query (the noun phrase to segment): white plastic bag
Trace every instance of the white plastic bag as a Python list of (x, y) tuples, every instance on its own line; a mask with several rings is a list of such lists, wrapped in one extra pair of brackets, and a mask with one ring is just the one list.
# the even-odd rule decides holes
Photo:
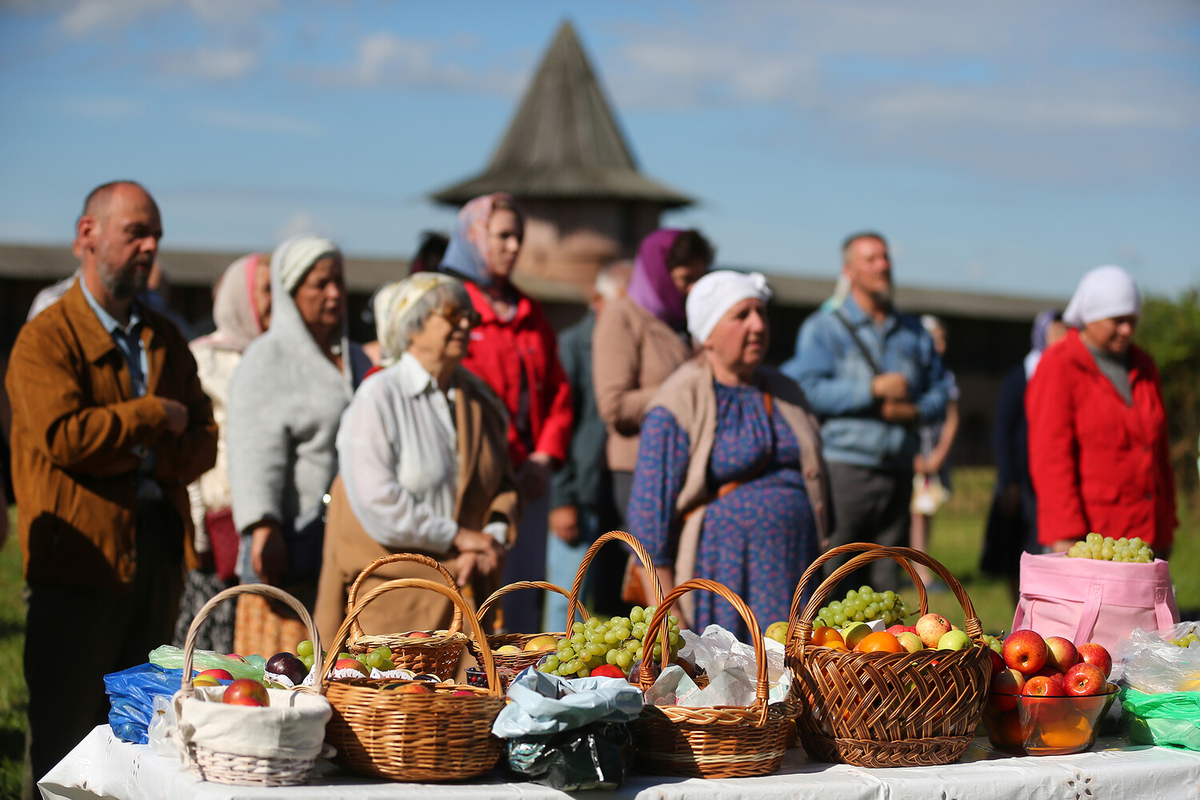
[(177, 750), (173, 738), (176, 725), (176, 716), (171, 696), (159, 695), (154, 698), (151, 720), (148, 726), (149, 746), (153, 752), (161, 756), (172, 758), (177, 757)]
[[(711, 683), (703, 689), (697, 689), (692, 681), (668, 675), (669, 667), (656, 681), (657, 697), (675, 696), (676, 705), (695, 707), (725, 705), (746, 706), (752, 704), (756, 693), (757, 667), (754, 648), (736, 638), (731, 632), (713, 623), (699, 636), (688, 630), (681, 631), (685, 643), (678, 654), (705, 670)], [(769, 687), (769, 703), (785, 701), (791, 691), (792, 673), (786, 666), (783, 645), (772, 639), (764, 639)], [(661, 705), (662, 701), (652, 701), (649, 692), (646, 702)], [(667, 682), (659, 686), (665, 677)]]
[(1200, 622), (1181, 622), (1157, 631), (1134, 630), (1118, 642), (1111, 679), (1123, 681), (1127, 685), (1145, 693), (1200, 691), (1200, 642), (1193, 642), (1186, 649), (1173, 644), (1171, 640), (1183, 637), (1194, 628), (1200, 630)]

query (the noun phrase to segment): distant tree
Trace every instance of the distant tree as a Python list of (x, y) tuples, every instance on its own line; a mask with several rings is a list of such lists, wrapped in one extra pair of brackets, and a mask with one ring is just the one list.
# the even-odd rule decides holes
[(1197, 440), (1200, 435), (1200, 289), (1193, 288), (1185, 291), (1175, 300), (1154, 296), (1146, 298), (1136, 336), (1137, 342), (1154, 357), (1161, 374), (1171, 445), (1171, 457), (1177, 483), (1183, 495), (1193, 506), (1200, 501), (1200, 478), (1197, 474)]

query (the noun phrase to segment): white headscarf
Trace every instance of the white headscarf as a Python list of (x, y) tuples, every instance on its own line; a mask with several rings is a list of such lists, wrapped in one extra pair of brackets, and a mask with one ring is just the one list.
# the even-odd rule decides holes
[(329, 239), (306, 235), (293, 238), (281, 244), (272, 256), (273, 263), (278, 260), (276, 267), (282, 287), (291, 296), (317, 261), (326, 256), (342, 256), (338, 245)]
[(686, 313), (688, 330), (696, 344), (703, 345), (716, 325), (730, 308), (748, 298), (756, 298), (764, 302), (771, 300), (772, 293), (762, 273), (742, 273), (729, 270), (719, 270), (707, 273), (694, 284), (686, 300)]
[(1121, 267), (1113, 265), (1104, 265), (1089, 271), (1082, 279), (1063, 315), (1064, 322), (1071, 327), (1080, 328), (1087, 324), (1100, 320), (1139, 314), (1141, 298), (1136, 285), (1131, 276)]
[(389, 366), (398, 360), (406, 348), (400, 337), (405, 323), (417, 303), (431, 291), (442, 285), (459, 283), (455, 278), (440, 273), (428, 272), (418, 272), (403, 280), (385, 286), (377, 292), (374, 302), (377, 338), (381, 346), (383, 366)]

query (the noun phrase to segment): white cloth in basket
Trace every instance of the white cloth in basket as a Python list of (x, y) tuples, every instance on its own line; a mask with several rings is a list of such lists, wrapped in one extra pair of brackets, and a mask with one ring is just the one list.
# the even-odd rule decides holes
[(191, 757), (189, 745), (194, 744), (216, 752), (260, 758), (314, 759), (321, 753), (327, 723), (332, 713), (328, 700), (322, 695), (306, 691), (268, 689), (271, 706), (262, 708), (228, 705), (220, 702), (224, 687), (196, 687), (194, 697), (183, 699), (183, 692), (175, 693), (174, 702), (178, 723), (174, 738), (186, 768)]

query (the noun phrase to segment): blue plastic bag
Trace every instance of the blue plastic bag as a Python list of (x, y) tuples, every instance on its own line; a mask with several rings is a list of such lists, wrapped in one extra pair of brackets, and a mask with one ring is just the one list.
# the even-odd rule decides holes
[(105, 688), (110, 700), (109, 724), (114, 734), (123, 741), (138, 744), (148, 744), (148, 727), (153, 715), (154, 697), (160, 696), (172, 697), (181, 688), (183, 669), (164, 669), (148, 663), (104, 676)]

